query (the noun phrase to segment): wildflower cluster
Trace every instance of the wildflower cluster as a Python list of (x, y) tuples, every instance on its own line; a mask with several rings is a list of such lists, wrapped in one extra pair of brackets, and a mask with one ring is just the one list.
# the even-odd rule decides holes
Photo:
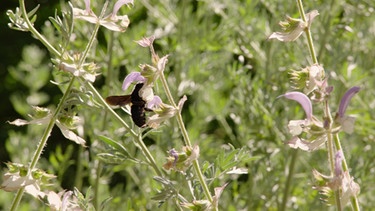
[[(35, 29), (33, 25), (36, 19), (37, 7), (27, 14), (24, 1), (20, 1), (20, 8), (17, 8), (15, 12), (11, 11), (7, 12), (11, 22), (9, 26), (14, 29), (18, 30), (31, 32), (35, 38), (41, 41), (54, 57), (51, 59), (53, 64), (64, 73), (68, 74), (69, 82), (68, 86), (63, 88), (64, 94), (55, 110), (36, 106), (33, 106), (34, 113), (29, 115), (29, 120), (17, 119), (8, 123), (18, 126), (33, 124), (46, 126), (45, 132), (37, 145), (35, 152), (29, 165), (13, 163), (7, 163), (8, 170), (4, 175), (3, 182), (0, 188), (6, 191), (17, 191), (15, 198), (11, 205), (11, 210), (16, 210), (24, 192), (25, 192), (41, 200), (53, 210), (82, 210), (85, 199), (79, 192), (65, 191), (56, 192), (43, 190), (48, 182), (54, 176), (36, 168), (39, 159), (55, 125), (59, 128), (64, 137), (80, 145), (85, 147), (86, 141), (82, 138), (84, 134), (84, 118), (77, 114), (80, 108), (76, 105), (83, 104), (90, 106), (97, 106), (97, 103), (92, 100), (92, 93), (88, 93), (84, 88), (77, 89), (73, 88), (76, 77), (84, 82), (93, 83), (98, 73), (94, 72), (98, 69), (94, 62), (86, 62), (87, 55), (93, 44), (100, 26), (102, 26), (110, 30), (120, 32), (124, 32), (127, 28), (129, 24), (129, 18), (125, 15), (117, 15), (120, 8), (124, 5), (133, 5), (133, 0), (119, 0), (115, 2), (111, 13), (104, 16), (108, 3), (103, 7), (101, 16), (96, 16), (90, 7), (90, 0), (85, 0), (86, 7), (84, 10), (74, 7), (70, 4), (67, 12), (63, 12), (62, 19), (56, 15), (55, 18), (49, 18), (53, 26), (62, 34), (63, 44), (59, 44), (57, 49), (42, 35)], [(74, 29), (74, 21), (79, 19), (87, 21), (96, 25), (94, 30), (85, 49), (82, 53), (72, 53), (68, 51), (67, 45), (72, 41), (71, 37)], [(67, 82), (53, 82), (54, 84), (60, 86)]]
[[(354, 129), (355, 118), (351, 116), (345, 115), (346, 110), (351, 99), (361, 88), (357, 86), (348, 89), (339, 103), (338, 110), (335, 115), (331, 114), (329, 104), (334, 87), (329, 85), (323, 66), (317, 61), (311, 38), (310, 29), (313, 20), (319, 13), (315, 10), (305, 15), (303, 11), (302, 4), (298, 4), (301, 12), (301, 19), (296, 19), (288, 16), (286, 21), (279, 22), (284, 31), (272, 33), (269, 39), (276, 39), (283, 42), (287, 42), (296, 40), (305, 32), (307, 36), (313, 64), (300, 70), (293, 70), (289, 71), (290, 80), (293, 89), (302, 91), (292, 91), (280, 96), (298, 102), (302, 107), (306, 114), (306, 118), (301, 120), (290, 120), (288, 126), (289, 132), (293, 137), (286, 143), (292, 148), (310, 152), (325, 148), (329, 153), (329, 157), (331, 176), (327, 176), (313, 169), (313, 174), (316, 181), (314, 188), (318, 190), (324, 196), (324, 200), (329, 204), (334, 204), (340, 209), (352, 199), (352, 206), (357, 207), (356, 198), (359, 192), (359, 186), (350, 175), (344, 156), (338, 136), (338, 133), (342, 131), (351, 134)], [(313, 114), (313, 105), (323, 106), (323, 116), (319, 117)]]
[[(85, 147), (85, 140), (78, 135), (75, 131), (79, 131), (82, 135), (83, 131), (83, 119), (73, 113), (75, 112), (65, 112), (59, 114), (56, 123), (64, 137), (81, 145)], [(34, 113), (28, 116), (32, 119), (30, 120), (17, 119), (8, 123), (18, 126), (28, 125), (29, 124), (46, 125), (50, 122), (52, 118), (52, 114), (50, 109), (36, 106), (33, 106)]]
[(27, 166), (21, 164), (13, 163), (6, 163), (9, 170), (8, 172), (4, 174), (3, 181), (0, 187), (2, 189), (5, 191), (15, 191), (21, 188), (23, 188), (26, 192), (34, 197), (39, 199), (45, 203), (53, 210), (62, 210), (73, 209), (78, 210), (79, 206), (78, 205), (77, 198), (74, 196), (72, 191), (64, 191), (57, 193), (53, 191), (43, 191), (41, 187), (49, 184), (51, 179), (55, 178), (55, 176), (47, 173), (39, 169), (33, 169), (29, 171)]
[(161, 123), (170, 118), (176, 115), (182, 108), (183, 104), (186, 100), (186, 97), (183, 97), (180, 101), (177, 107), (164, 103), (162, 101), (160, 97), (154, 94), (153, 87), (159, 77), (162, 75), (168, 60), (168, 55), (161, 58), (156, 54), (153, 48), (153, 44), (155, 37), (151, 35), (151, 37), (143, 39), (137, 42), (140, 46), (145, 47), (149, 47), (151, 52), (152, 60), (152, 64), (142, 64), (139, 66), (141, 70), (140, 72), (132, 72), (128, 75), (125, 78), (122, 85), (122, 89), (125, 90), (133, 83), (138, 84), (143, 84), (141, 88), (138, 92), (139, 97), (146, 103), (146, 108), (154, 112), (155, 114), (149, 117), (146, 122), (146, 125), (152, 128), (156, 128), (160, 126)]
[(85, 8), (84, 10), (79, 8), (73, 8), (73, 14), (76, 19), (81, 19), (94, 24), (99, 24), (104, 27), (110, 30), (114, 31), (123, 32), (127, 29), (130, 22), (128, 16), (126, 15), (118, 16), (117, 13), (121, 6), (126, 5), (134, 5), (133, 0), (119, 0), (114, 4), (112, 12), (108, 15), (104, 17), (99, 17), (91, 10), (90, 5), (90, 0), (85, 0)]
[(198, 159), (199, 155), (199, 147), (197, 146), (192, 147), (194, 148), (188, 147), (183, 147), (182, 152), (178, 152), (174, 149), (170, 150), (169, 152), (170, 156), (167, 159), (167, 163), (163, 164), (164, 169), (168, 170), (172, 169), (176, 171), (178, 171), (184, 174), (185, 174), (186, 170), (191, 166), (193, 161)]

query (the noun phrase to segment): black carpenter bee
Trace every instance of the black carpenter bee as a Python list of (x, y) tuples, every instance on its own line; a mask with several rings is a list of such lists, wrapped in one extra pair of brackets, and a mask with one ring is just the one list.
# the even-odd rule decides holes
[(146, 117), (145, 113), (146, 111), (150, 111), (150, 109), (146, 108), (146, 102), (139, 96), (139, 92), (141, 88), (142, 88), (144, 84), (142, 83), (137, 83), (132, 93), (129, 95), (110, 96), (105, 99), (108, 104), (115, 106), (124, 106), (130, 103), (131, 105), (131, 116), (133, 121), (137, 126), (142, 128), (146, 126)]

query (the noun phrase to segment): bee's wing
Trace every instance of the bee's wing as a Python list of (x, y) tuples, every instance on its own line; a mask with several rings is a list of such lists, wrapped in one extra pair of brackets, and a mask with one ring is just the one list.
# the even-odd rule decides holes
[(131, 103), (131, 95), (123, 95), (119, 96), (110, 96), (105, 99), (108, 104), (110, 105), (117, 106), (115, 105), (120, 106), (124, 106), (130, 103)]

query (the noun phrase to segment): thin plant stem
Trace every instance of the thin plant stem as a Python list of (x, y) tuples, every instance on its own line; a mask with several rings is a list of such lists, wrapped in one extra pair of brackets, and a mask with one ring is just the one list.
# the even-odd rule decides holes
[[(339, 150), (341, 150), (342, 154), (342, 167), (344, 172), (349, 171), (349, 169), (346, 160), (345, 156), (342, 149), (339, 137), (339, 135), (337, 133), (333, 136), (337, 152)], [(358, 199), (356, 195), (355, 195), (351, 197), (351, 201), (352, 209), (355, 211), (359, 211), (360, 209)]]
[[(334, 152), (341, 150), (343, 158), (342, 165), (344, 171), (348, 171), (348, 168), (344, 153), (342, 149), (339, 137), (337, 133), (333, 134), (332, 129), (333, 121), (330, 109), (328, 105), (328, 100), (323, 101), (324, 109), (324, 118), (326, 122), (327, 137), (328, 141), (327, 146), (329, 160), (331, 172), (331, 175), (333, 175), (335, 166), (335, 159)], [(308, 45), (311, 57), (314, 64), (318, 64), (318, 61), (316, 55), (312, 37), (309, 27), (308, 26), (305, 30), (307, 37)], [(300, 14), (303, 21), (306, 22), (306, 17), (303, 6), (302, 0), (297, 0), (298, 9)], [(340, 189), (335, 192), (335, 198), (337, 210), (342, 210), (342, 206), (340, 196)], [(353, 195), (351, 199), (351, 202), (353, 210), (360, 210), (359, 207), (357, 196)]]
[(25, 6), (24, 0), (19, 0), (20, 9), (22, 12), (23, 17), (27, 25), (29, 30), (46, 48), (53, 54), (58, 57), (62, 57), (61, 56), (60, 52), (53, 47), (46, 39), (46, 38), (37, 31), (33, 26), (33, 25), (29, 19), (27, 13)]
[(163, 176), (162, 172), (158, 167), (152, 155), (148, 149), (143, 142), (141, 134), (136, 133), (135, 131), (131, 129), (129, 125), (108, 105), (103, 98), (96, 89), (91, 83), (86, 82), (87, 87), (91, 90), (99, 101), (112, 116), (119, 121), (124, 128), (129, 132), (135, 142), (135, 144), (139, 147), (151, 166), (154, 170), (158, 176)]
[[(110, 31), (110, 36), (108, 45), (107, 50), (108, 48), (107, 53), (108, 57), (106, 62), (107, 64), (107, 77), (105, 77), (105, 82), (106, 86), (110, 89), (110, 84), (112, 77), (112, 62), (113, 50), (114, 44), (113, 46), (114, 40), (114, 35), (113, 31)], [(100, 177), (102, 172), (103, 166), (103, 162), (99, 159), (97, 164), (96, 166), (96, 170), (95, 174), (96, 174), (94, 189), (93, 199), (93, 203), (95, 210), (99, 210), (99, 197)], [(102, 126), (102, 130), (104, 130), (107, 126), (107, 122), (108, 112), (106, 109), (104, 112)]]
[[(335, 161), (334, 150), (335, 152), (334, 145), (332, 135), (330, 132), (329, 134), (327, 134), (327, 144), (329, 159), (330, 166), (331, 172), (331, 176), (335, 175), (334, 174), (335, 166)], [(338, 189), (334, 191), (334, 195), (335, 199), (336, 209), (341, 211), (342, 210), (342, 206), (340, 198), (340, 189)]]
[[(29, 167), (28, 174), (30, 174), (32, 169), (34, 169), (41, 155), (53, 128), (57, 119), (58, 115), (60, 112), (63, 106), (66, 99), (69, 95), (71, 89), (75, 80), (75, 77), (73, 77), (70, 82), (55, 111), (51, 119), (50, 120), (48, 125), (43, 135), (41, 140), (38, 144), (37, 148), (32, 158), (32, 160)], [(17, 193), (15, 197), (10, 210), (12, 211), (17, 210), (17, 208), (24, 192), (24, 187), (17, 192)]]
[[(334, 152), (335, 150), (333, 144), (331, 129), (332, 127), (332, 118), (329, 106), (328, 105), (328, 100), (324, 100), (326, 101), (323, 101), (324, 111), (324, 118), (327, 123), (325, 127), (326, 127), (327, 135), (327, 144), (328, 158), (330, 166), (330, 171), (332, 176), (334, 171), (335, 165), (334, 167), (335, 159)], [(305, 31), (307, 38), (308, 47), (309, 49), (311, 58), (314, 64), (318, 64), (318, 61), (316, 55), (312, 37), (310, 30), (310, 27), (306, 27)], [(302, 19), (305, 22), (307, 22), (305, 12), (303, 7), (302, 0), (297, 0), (298, 9)], [(336, 207), (338, 210), (342, 210), (342, 207), (340, 198), (340, 194), (339, 190), (335, 190), (334, 193)]]
[(326, 131), (327, 129), (327, 145), (328, 157), (330, 166), (331, 176), (333, 176), (333, 174), (335, 167), (335, 158), (334, 154), (335, 151), (333, 143), (331, 130), (332, 126), (332, 118), (328, 104), (328, 100), (326, 100), (323, 102), (324, 108), (324, 116), (327, 122)]
[(13, 200), (12, 205), (11, 203), (11, 208), (8, 210), (12, 211), (16, 211), (19, 204), (22, 198), (24, 191), (25, 188), (23, 187), (19, 189), (16, 194), (14, 199)]
[[(312, 60), (314, 64), (318, 64), (318, 61), (316, 55), (315, 49), (313, 43), (312, 34), (311, 36), (310, 28), (308, 27), (306, 27), (305, 32), (307, 36), (307, 39), (310, 53)], [(303, 6), (302, 1), (303, 0), (297, 0), (297, 4), (298, 6), (299, 12), (303, 21), (305, 22), (307, 21)]]
[[(82, 65), (86, 59), (88, 55), (89, 50), (90, 51), (95, 40), (97, 35), (97, 33), (100, 27), (100, 25), (99, 20), (95, 25), (94, 31), (93, 31), (88, 43), (86, 46), (85, 50), (84, 50), (77, 66), (77, 69), (80, 69)], [(102, 18), (108, 5), (108, 1), (106, 1), (101, 12), (100, 18)]]
[[(53, 128), (57, 117), (67, 96), (74, 81), (74, 77), (70, 83), (58, 106), (45, 131), (40, 142), (38, 144), (37, 149), (34, 154), (31, 162), (29, 167), (28, 174), (30, 174), (31, 170), (35, 167), (45, 146)], [(24, 0), (19, 0), (20, 9), (30, 32), (46, 46), (48, 50), (56, 56), (61, 56), (60, 52), (55, 49), (33, 26), (33, 25), (29, 19), (25, 6)], [(17, 192), (11, 206), (10, 210), (12, 211), (17, 209), (22, 198), (24, 192), (24, 188), (20, 188)]]
[[(186, 146), (192, 147), (192, 145), (188, 134), (183, 121), (182, 116), (180, 112), (177, 112), (177, 118), (178, 124), (182, 133), (184, 140)], [(177, 108), (176, 103), (175, 103), (171, 93), (166, 79), (163, 73), (159, 75), (164, 88), (167, 98), (171, 105), (175, 108)]]
[[(194, 160), (193, 163), (193, 167), (204, 191), (206, 198), (211, 202), (213, 202), (213, 199), (206, 183), (202, 172), (200, 168), (198, 160)], [(192, 147), (192, 145), (187, 131), (185, 127), (181, 113), (181, 111), (178, 111), (176, 115), (178, 124), (180, 128), (186, 146)], [(166, 79), (163, 72), (162, 74), (161, 72), (160, 77), (161, 81), (163, 85), (164, 89), (165, 92), (169, 101), (173, 107), (177, 108), (176, 104), (174, 101), (171, 93)]]
[(139, 146), (143, 154), (144, 154), (148, 161), (151, 166), (154, 170), (158, 176), (162, 177), (163, 175), (162, 171), (161, 171), (156, 163), (156, 162), (152, 155), (145, 144), (144, 144), (143, 140), (142, 135), (140, 132), (137, 139), (135, 139), (136, 144)]
[[(49, 137), (57, 119), (60, 112), (66, 100), (70, 93), (70, 91), (75, 81), (76, 77), (72, 77), (69, 84), (62, 97), (44, 133), (41, 140), (38, 144), (37, 148), (33, 156), (28, 170), (28, 174), (30, 174), (37, 164)], [(62, 55), (57, 51), (33, 26), (28, 18), (27, 11), (26, 12), (24, 1), (20, 0), (19, 2), (22, 13), (30, 32), (42, 42), (47, 48), (50, 52), (59, 57)], [(79, 63), (78, 68), (82, 65), (84, 61), (87, 56), (89, 49), (91, 49), (93, 42), (95, 38), (100, 25), (96, 24), (95, 30), (91, 37), (90, 41), (87, 46)], [(22, 198), (24, 192), (24, 188), (20, 188), (17, 192), (15, 197), (12, 203), (10, 210), (16, 210)]]

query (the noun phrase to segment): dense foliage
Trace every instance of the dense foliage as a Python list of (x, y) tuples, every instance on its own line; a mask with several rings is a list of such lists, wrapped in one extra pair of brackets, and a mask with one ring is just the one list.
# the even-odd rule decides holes
[[(31, 120), (29, 114), (34, 112), (33, 105), (56, 110), (66, 90), (70, 91), (60, 113), (66, 114), (65, 121), (59, 118), (60, 124), (73, 125), (73, 115), (85, 122), (72, 130), (86, 141), (84, 148), (61, 135), (62, 126), (54, 127), (36, 167), (55, 176), (45, 188), (56, 191), (75, 190), (84, 195), (80, 198), (90, 210), (150, 210), (159, 206), (163, 210), (180, 210), (181, 195), (189, 202), (206, 198), (200, 182), (195, 177), (196, 171), (192, 166), (180, 172), (162, 169), (173, 149), (180, 152), (186, 144), (177, 118), (170, 118), (155, 129), (140, 129), (133, 124), (129, 114), (122, 109), (115, 110), (140, 138), (155, 160), (161, 174), (150, 164), (149, 159), (137, 142), (135, 136), (124, 127), (101, 102), (88, 84), (92, 84), (101, 96), (129, 94), (132, 88), (124, 91), (120, 87), (127, 74), (141, 71), (139, 64), (152, 64), (149, 48), (140, 47), (135, 41), (153, 35), (155, 52), (161, 57), (169, 55), (164, 73), (173, 98), (176, 103), (186, 94), (187, 99), (181, 112), (185, 127), (193, 146), (199, 145), (199, 165), (212, 196), (216, 195), (213, 188), (226, 186), (218, 200), (219, 210), (307, 210), (328, 209), (318, 191), (313, 189), (312, 169), (329, 174), (326, 150), (307, 152), (290, 148), (285, 144), (291, 137), (287, 128), (289, 119), (304, 119), (304, 112), (297, 103), (276, 98), (291, 90), (287, 71), (312, 65), (304, 34), (294, 42), (283, 43), (266, 38), (279, 29), (278, 22), (287, 15), (299, 18), (297, 5), (287, 1), (220, 1), (136, 0), (133, 6), (121, 8), (118, 13), (128, 15), (131, 23), (125, 32), (111, 31), (101, 26), (84, 63), (97, 65), (88, 67), (84, 70), (96, 71), (95, 82), (91, 83), (91, 76), (80, 76), (71, 83), (73, 74), (62, 71), (63, 53), (59, 57), (39, 43), (22, 45), (22, 53), (8, 48), (6, 54), (15, 54), (18, 64), (9, 64), (4, 84), (7, 90), (1, 95), (9, 100), (17, 116), (9, 116), (6, 109), (2, 115), (3, 125), (18, 118)], [(358, 197), (361, 209), (368, 210), (373, 207), (375, 189), (373, 185), (374, 160), (375, 92), (375, 62), (375, 47), (374, 1), (304, 1), (305, 11), (318, 10), (320, 15), (313, 20), (311, 31), (319, 61), (324, 68), (330, 84), (334, 87), (331, 98), (333, 111), (338, 110), (340, 100), (349, 87), (360, 86), (362, 90), (352, 99), (347, 112), (357, 117), (353, 134), (339, 134), (350, 172), (362, 190)], [(84, 52), (96, 26), (81, 19), (74, 19), (73, 31), (68, 31), (70, 5), (66, 2), (60, 2), (52, 18), (41, 21), (39, 13), (45, 10), (41, 4), (35, 26), (54, 48), (73, 56)], [(2, 133), (1, 162), (29, 164), (48, 124), (31, 124), (21, 127), (7, 125)], [(33, 210), (45, 206), (43, 202), (25, 194), (20, 203), (19, 210)], [(7, 209), (15, 193), (0, 191), (0, 209)], [(165, 103), (169, 100), (160, 81), (155, 81), (154, 91)], [(91, 1), (91, 8), (99, 17), (104, 1)], [(70, 3), (76, 8), (85, 8), (83, 0), (75, 0)], [(114, 2), (110, 1), (107, 11), (111, 12)], [(4, 164), (2, 174), (7, 171)]]

